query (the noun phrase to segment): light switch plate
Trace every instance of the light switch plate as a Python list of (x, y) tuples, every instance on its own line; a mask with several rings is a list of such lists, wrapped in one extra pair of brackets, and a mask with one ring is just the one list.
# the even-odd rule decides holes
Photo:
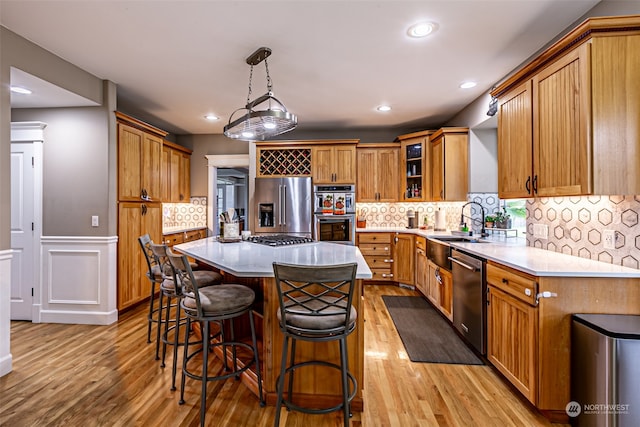
[(97, 215), (93, 215), (91, 219), (92, 223), (92, 227), (98, 227), (99, 225), (99, 217)]

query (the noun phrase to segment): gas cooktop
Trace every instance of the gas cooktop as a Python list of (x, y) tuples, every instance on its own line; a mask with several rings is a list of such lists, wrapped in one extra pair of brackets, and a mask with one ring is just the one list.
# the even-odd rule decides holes
[(313, 242), (312, 238), (298, 236), (281, 234), (274, 235), (256, 235), (248, 237), (248, 241), (255, 243), (271, 246), (280, 246), (300, 244)]

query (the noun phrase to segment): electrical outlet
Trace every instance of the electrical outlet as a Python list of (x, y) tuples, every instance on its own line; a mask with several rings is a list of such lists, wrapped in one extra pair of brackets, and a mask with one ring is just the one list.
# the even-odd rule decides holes
[(533, 237), (543, 239), (547, 239), (548, 237), (548, 225), (544, 224), (533, 224)]
[(99, 225), (99, 217), (97, 215), (93, 215), (91, 219), (92, 223), (92, 227), (98, 227)]
[(604, 230), (603, 233), (603, 244), (605, 249), (615, 249), (615, 246), (616, 234), (614, 230)]

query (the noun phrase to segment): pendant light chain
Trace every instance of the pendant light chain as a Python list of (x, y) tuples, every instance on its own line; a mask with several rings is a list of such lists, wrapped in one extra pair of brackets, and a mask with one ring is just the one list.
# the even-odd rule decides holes
[(253, 65), (251, 65), (250, 70), (249, 83), (248, 88), (248, 92), (246, 104), (249, 104), (251, 100), (252, 90), (252, 79), (253, 69)]
[(265, 65), (266, 73), (267, 87), (267, 91), (268, 93), (272, 93), (272, 81), (270, 77), (267, 58), (266, 60), (266, 57), (264, 61)]

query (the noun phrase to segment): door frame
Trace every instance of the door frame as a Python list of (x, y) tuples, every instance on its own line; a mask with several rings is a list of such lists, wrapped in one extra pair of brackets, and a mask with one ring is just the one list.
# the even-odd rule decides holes
[(242, 154), (238, 155), (206, 155), (208, 172), (207, 191), (207, 225), (209, 236), (214, 236), (216, 232), (217, 210), (217, 168), (249, 167), (250, 171), (249, 178), (249, 204), (245, 212), (246, 220), (245, 226), (248, 230), (251, 223), (251, 211), (250, 207), (252, 202), (251, 197), (253, 193), (253, 181), (251, 178), (251, 163), (249, 154)]
[(33, 166), (34, 177), (33, 206), (34, 212), (33, 253), (31, 258), (34, 272), (34, 292), (32, 302), (33, 303), (31, 321), (34, 323), (40, 323), (41, 299), (42, 291), (41, 286), (41, 273), (42, 269), (41, 260), (41, 251), (43, 196), (43, 156), (44, 130), (47, 125), (46, 123), (37, 121), (31, 121), (27, 122), (11, 122), (11, 142), (22, 143), (33, 143), (34, 168)]

